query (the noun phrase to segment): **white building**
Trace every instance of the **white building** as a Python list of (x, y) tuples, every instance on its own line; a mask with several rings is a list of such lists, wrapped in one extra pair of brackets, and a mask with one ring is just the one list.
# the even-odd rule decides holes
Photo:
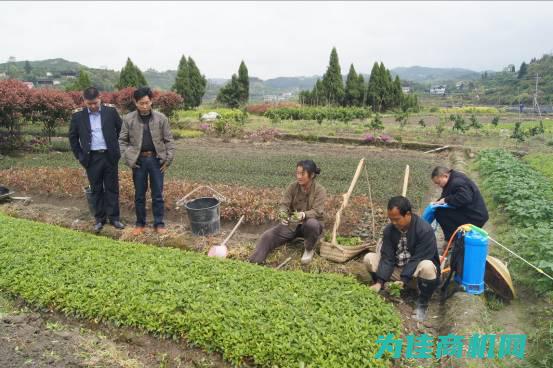
[(432, 86), (430, 89), (430, 94), (433, 95), (445, 95), (446, 91), (446, 86), (444, 85), (439, 85), (437, 86)]

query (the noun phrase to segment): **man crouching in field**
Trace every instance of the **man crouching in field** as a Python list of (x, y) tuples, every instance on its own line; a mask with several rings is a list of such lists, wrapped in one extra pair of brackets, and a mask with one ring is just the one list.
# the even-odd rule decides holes
[(388, 217), (392, 223), (386, 226), (383, 232), (382, 247), (375, 253), (368, 253), (363, 260), (376, 283), (370, 287), (377, 292), (381, 290), (385, 283), (392, 280), (401, 287), (408, 285), (413, 278), (417, 279), (419, 294), (413, 318), (422, 322), (426, 317), (426, 313), (430, 299), (440, 282), (440, 269), (436, 238), (432, 227), (425, 221), (412, 212), (411, 204), (407, 198), (400, 196), (390, 198), (388, 205)]

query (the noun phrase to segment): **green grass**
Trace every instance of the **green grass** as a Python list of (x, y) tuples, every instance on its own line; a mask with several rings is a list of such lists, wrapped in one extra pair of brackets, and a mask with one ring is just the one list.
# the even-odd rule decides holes
[(197, 253), (117, 241), (43, 224), (0, 215), (0, 289), (18, 295), (37, 306), (53, 308), (82, 318), (139, 328), (157, 335), (182, 338), (206, 350), (222, 352), (224, 358), (238, 365), (247, 359), (262, 367), (296, 367), (304, 365), (315, 367), (387, 367), (387, 361), (374, 359), (377, 348), (376, 339), (386, 333), (399, 334), (400, 320), (392, 305), (350, 277), (326, 274), (311, 274), (298, 271), (284, 272), (237, 261), (213, 259)]

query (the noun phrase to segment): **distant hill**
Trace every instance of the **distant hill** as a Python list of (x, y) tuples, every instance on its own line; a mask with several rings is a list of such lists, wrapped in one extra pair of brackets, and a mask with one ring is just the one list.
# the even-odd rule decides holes
[(533, 95), (535, 91), (536, 83), (536, 75), (539, 75), (538, 86), (538, 104), (543, 105), (553, 103), (553, 55), (547, 54), (538, 59), (534, 58), (527, 63), (527, 72), (520, 75), (520, 66), (517, 66), (515, 72), (505, 71), (493, 73), (486, 73), (476, 85), (474, 94), (478, 94), (478, 99), (481, 103), (518, 105), (519, 102), (531, 107), (533, 104)]
[[(540, 59), (532, 59), (528, 64), (528, 70), (525, 76), (518, 78), (518, 70), (514, 73), (509, 71), (495, 72), (478, 72), (461, 68), (435, 68), (418, 66), (393, 68), (392, 75), (398, 75), (404, 84), (411, 85), (415, 91), (425, 92), (430, 84), (446, 84), (452, 93), (463, 94), (463, 98), (472, 99), (481, 103), (502, 104), (511, 104), (521, 102), (531, 105), (536, 73), (540, 74), (539, 93), (540, 103), (553, 103), (553, 55), (545, 55)], [(13, 62), (0, 63), (0, 72), (19, 79), (36, 81), (38, 79), (47, 78), (59, 80), (61, 88), (70, 83), (73, 76), (83, 69), (90, 73), (91, 82), (103, 90), (114, 90), (119, 77), (119, 71), (109, 69), (91, 68), (83, 64), (59, 58), (29, 62), (31, 69), (30, 75), (25, 71), (25, 60)], [(250, 77), (250, 101), (262, 101), (266, 95), (280, 95), (287, 92), (296, 95), (299, 91), (312, 89), (317, 79), (322, 76), (279, 77), (264, 80), (254, 77)], [(176, 70), (159, 71), (150, 68), (143, 73), (150, 86), (168, 91), (173, 85), (176, 75)], [(213, 101), (219, 90), (228, 80), (221, 78), (208, 78), (208, 84), (204, 101)], [(456, 90), (456, 81), (468, 81), (463, 90)], [(369, 76), (363, 75), (367, 81)]]
[(392, 76), (398, 75), (401, 80), (410, 81), (418, 83), (426, 83), (430, 84), (451, 81), (460, 81), (462, 80), (467, 81), (480, 79), (482, 73), (462, 68), (437, 68), (417, 66), (413, 66), (411, 67), (399, 67), (391, 69)]

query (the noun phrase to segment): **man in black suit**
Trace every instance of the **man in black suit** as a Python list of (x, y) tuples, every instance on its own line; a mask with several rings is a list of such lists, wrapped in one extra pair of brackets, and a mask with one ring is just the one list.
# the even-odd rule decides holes
[(82, 92), (86, 107), (77, 110), (72, 116), (69, 133), (69, 139), (72, 150), (76, 158), (86, 170), (92, 193), (95, 211), (95, 221), (94, 229), (96, 233), (100, 232), (108, 216), (111, 224), (118, 229), (123, 229), (124, 225), (120, 222), (119, 203), (118, 162), (120, 158), (120, 152), (118, 140), (122, 122), (116, 109), (101, 103), (99, 92), (95, 87), (89, 87)]

